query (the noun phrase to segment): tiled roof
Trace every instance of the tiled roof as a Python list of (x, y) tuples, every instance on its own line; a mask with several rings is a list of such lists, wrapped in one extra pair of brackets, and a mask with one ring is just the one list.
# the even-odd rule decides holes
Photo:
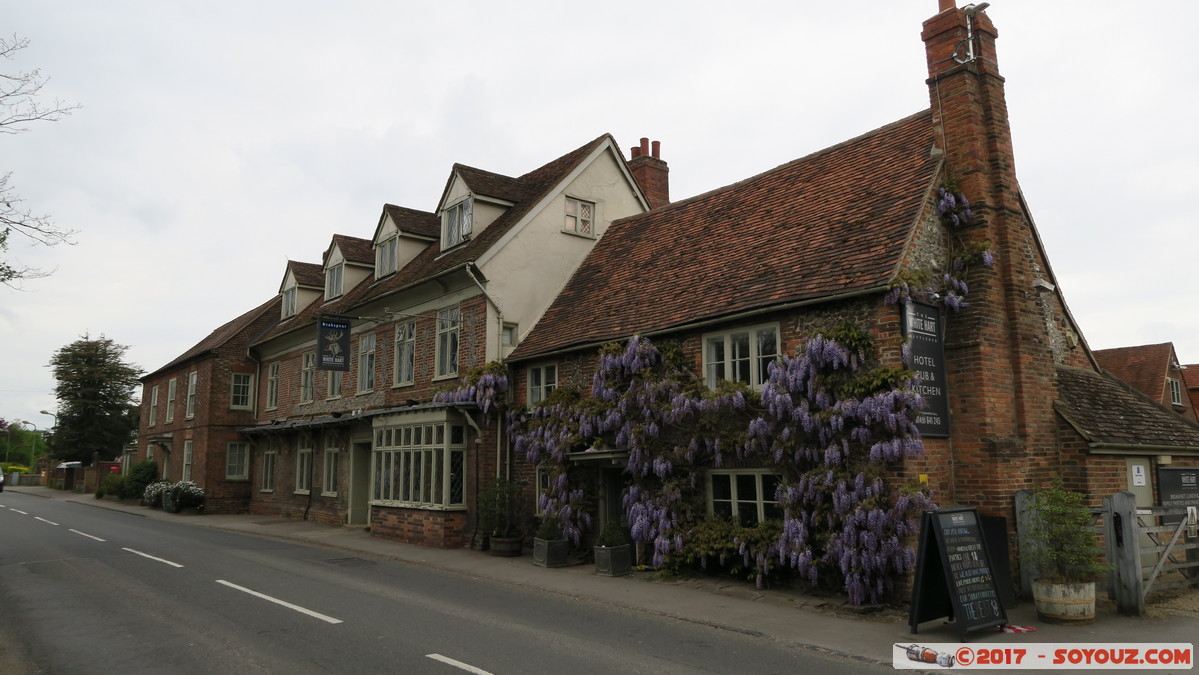
[[(278, 317), (280, 310), (280, 297), (276, 295), (268, 301), (219, 327), (194, 346), (167, 364), (153, 372), (141, 378), (143, 382), (153, 378), (162, 373), (170, 370), (192, 359), (215, 350), (225, 344), (247, 328), (266, 313), (273, 312), (273, 316)], [(256, 336), (249, 336), (251, 341)]]
[(1054, 403), (1055, 409), (1081, 434), (1088, 443), (1134, 449), (1138, 446), (1146, 446), (1150, 449), (1176, 448), (1189, 451), (1199, 451), (1199, 426), (1168, 410), (1152, 399), (1110, 375), (1069, 367), (1059, 367), (1057, 371), (1060, 398)]
[[(339, 298), (329, 302), (315, 302), (262, 336), (259, 341), (266, 340), (287, 332), (307, 327), (322, 314), (337, 313), (353, 316), (355, 306), (392, 292), (406, 288), (461, 267), (477, 259), (524, 217), (537, 202), (556, 186), (593, 151), (608, 141), (618, 153), (618, 147), (610, 135), (606, 134), (514, 180), (455, 164), (455, 172), (467, 171), (488, 196), (499, 196), (514, 202), (502, 215), (465, 243), (443, 254), (440, 249), (440, 222), (435, 215), (389, 205), (385, 207), (402, 229), (415, 224), (425, 223), (432, 226), (431, 236), (436, 240), (396, 273), (378, 280), (369, 277)], [(506, 186), (507, 195), (490, 194), (497, 186)], [(320, 265), (316, 267), (318, 287), (323, 288)], [(305, 264), (291, 262), (292, 267)], [(512, 186), (519, 186), (519, 195)]]
[[(464, 244), (443, 253), (436, 241), (397, 272), (367, 287), (356, 289), (347, 295), (347, 301), (352, 304), (366, 301), (438, 276), (479, 258), (529, 212), (536, 203), (557, 185), (595, 149), (609, 141), (616, 150), (616, 142), (606, 134), (516, 179), (508, 178), (455, 164), (455, 170), (466, 180), (475, 180), (487, 196), (497, 196), (515, 202), (505, 212)], [(497, 185), (504, 190), (504, 194), (488, 194), (496, 190)], [(439, 221), (436, 236), (440, 238)]]
[(882, 287), (891, 279), (937, 174), (940, 160), (931, 156), (934, 136), (930, 113), (926, 111), (721, 189), (618, 221), (611, 226), (553, 304), (511, 356), (516, 359), (627, 336), (635, 332), (650, 333), (754, 309)]
[(346, 261), (374, 266), (375, 258), (371, 240), (339, 234), (334, 234), (333, 239), (333, 244), (337, 245)]
[(313, 263), (307, 263), (288, 260), (288, 267), (292, 272), (299, 286), (324, 289), (324, 274), (322, 265)]
[(518, 201), (524, 196), (526, 189), (525, 181), (456, 163), (453, 168), (453, 173), (461, 177), (469, 188), (472, 194), (499, 198), (508, 201)]
[(1174, 349), (1172, 343), (1166, 343), (1099, 350), (1093, 352), (1100, 366), (1156, 401), (1161, 400), (1169, 367), (1174, 356)]
[(435, 213), (420, 211), (413, 209), (385, 203), (384, 210), (391, 218), (399, 229), (404, 232), (436, 239), (440, 237), (440, 221)]
[(1183, 367), (1183, 378), (1187, 389), (1199, 389), (1199, 364), (1188, 364)]

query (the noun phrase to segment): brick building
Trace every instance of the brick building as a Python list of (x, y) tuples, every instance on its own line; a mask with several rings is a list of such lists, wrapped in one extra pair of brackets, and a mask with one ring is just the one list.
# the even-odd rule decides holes
[[(724, 376), (760, 389), (768, 361), (797, 349), (824, 328), (845, 319), (872, 335), (881, 364), (904, 365), (905, 312), (922, 311), (940, 341), (925, 374), (925, 393), (943, 395), (945, 424), (924, 427), (924, 455), (904, 461), (898, 477), (925, 480), (938, 504), (978, 507), (984, 514), (1005, 516), (1014, 528), (1014, 493), (1062, 476), (1068, 486), (1098, 497), (1131, 487), (1131, 475), (1152, 477), (1155, 464), (1199, 465), (1199, 426), (1172, 415), (1103, 373), (1069, 311), (1019, 186), (992, 21), (974, 5), (958, 9), (951, 0), (941, 0), (939, 13), (924, 23), (930, 109), (720, 189), (615, 222), (525, 341), (511, 355), (517, 401), (534, 401), (532, 379), (554, 371), (557, 386), (589, 390), (599, 345), (636, 335), (676, 343), (710, 386)], [(951, 261), (951, 245), (964, 249), (989, 243), (995, 264), (970, 269), (968, 307), (959, 312), (945, 310), (963, 299), (956, 285), (930, 297), (931, 306), (895, 304), (887, 297), (921, 274), (958, 274)], [(623, 476), (610, 466), (626, 448), (616, 447), (599, 454), (600, 518), (612, 516)], [(945, 236), (942, 187), (969, 198), (974, 215), (970, 223)], [(720, 474), (743, 475), (751, 488), (762, 468), (744, 465)], [(709, 480), (709, 512), (716, 513), (716, 493), (728, 501), (727, 489)], [(1137, 491), (1144, 504), (1154, 500), (1152, 484)], [(760, 485), (749, 502), (773, 499)], [(588, 283), (592, 279), (609, 279), (603, 287)]]
[(1119, 379), (1168, 409), (1192, 421), (1197, 421), (1195, 406), (1189, 395), (1185, 372), (1187, 368), (1180, 364), (1172, 342), (1158, 344), (1096, 350), (1095, 356), (1100, 366)]
[[(216, 335), (146, 379), (147, 400), (172, 377), (185, 384), (195, 362), (199, 416), (219, 407), (231, 377), (238, 381), (236, 414), (221, 415), (221, 438), (196, 436), (191, 449), (208, 455), (204, 477), (195, 468), (190, 475), (211, 492), (232, 480), (225, 466), (245, 468), (236, 480), (237, 507), (252, 513), (366, 526), (377, 536), (432, 546), (460, 547), (471, 541), (475, 496), (490, 479), (516, 472), (502, 437), (502, 423), (470, 402), (435, 403), (436, 393), (458, 387), (471, 369), (503, 359), (535, 323), (572, 272), (614, 221), (668, 200), (667, 167), (645, 138), (627, 163), (612, 137), (606, 134), (522, 176), (512, 177), (455, 164), (434, 212), (385, 205), (369, 239), (335, 234), (319, 263), (288, 261), (276, 299), (223, 329), (219, 353), (210, 344)], [(147, 403), (143, 408), (143, 447), (164, 447), (172, 438)], [(171, 457), (163, 475), (177, 480), (179, 459)], [(239, 398), (247, 377), (252, 389), (249, 401)]]
[(257, 369), (247, 350), (254, 338), (278, 321), (279, 299), (273, 298), (215, 330), (211, 334), (173, 361), (141, 378), (143, 388), (136, 459), (153, 459), (159, 466), (159, 476), (169, 480), (192, 480), (206, 491), (208, 510), (214, 512), (243, 512), (248, 509), (251, 495), (249, 480), (250, 445), (237, 429), (255, 422), (254, 404)]

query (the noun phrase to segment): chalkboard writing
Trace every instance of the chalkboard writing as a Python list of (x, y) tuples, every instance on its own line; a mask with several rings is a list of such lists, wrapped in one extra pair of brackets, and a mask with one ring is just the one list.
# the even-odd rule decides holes
[(909, 620), (912, 633), (916, 634), (919, 623), (941, 617), (948, 617), (955, 622), (960, 638), (964, 640), (966, 633), (1007, 623), (1006, 612), (1001, 602), (986, 543), (982, 533), (979, 517), (975, 509), (947, 509), (925, 512), (922, 521), (915, 582)]

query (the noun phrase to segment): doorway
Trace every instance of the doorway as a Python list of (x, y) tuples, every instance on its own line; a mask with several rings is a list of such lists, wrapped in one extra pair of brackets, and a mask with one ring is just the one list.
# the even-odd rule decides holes
[(347, 511), (347, 525), (365, 527), (369, 525), (370, 476), (371, 444), (367, 442), (353, 442), (351, 448), (349, 487), (349, 507)]

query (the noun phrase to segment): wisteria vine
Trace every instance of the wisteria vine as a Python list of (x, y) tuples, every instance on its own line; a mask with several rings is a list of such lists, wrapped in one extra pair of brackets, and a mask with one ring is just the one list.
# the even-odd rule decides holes
[(749, 537), (735, 543), (746, 567), (754, 568), (760, 584), (776, 562), (793, 567), (812, 583), (834, 581), (855, 604), (879, 602), (898, 575), (912, 566), (912, 553), (904, 544), (922, 510), (932, 504), (920, 488), (889, 489), (883, 478), (888, 464), (923, 451), (913, 420), (921, 402), (906, 371), (871, 365), (873, 346), (865, 333), (845, 323), (810, 340), (799, 355), (773, 364), (760, 396), (744, 385), (727, 383), (712, 391), (688, 368), (677, 346), (658, 347), (639, 335), (602, 349), (590, 396), (561, 388), (533, 409), (510, 414), (512, 439), (518, 454), (552, 473), (550, 488), (540, 503), (575, 543), (591, 523), (582, 508), (583, 490), (569, 471), (568, 454), (604, 448), (628, 451), (628, 482), (622, 502), (634, 542), (651, 546), (656, 567), (683, 550), (706, 515), (704, 471), (735, 459), (775, 469), (783, 479), (776, 495), (784, 513), (781, 536), (774, 540)]
[(946, 269), (939, 271), (920, 269), (906, 270), (897, 276), (885, 298), (887, 304), (908, 304), (915, 300), (931, 304), (941, 304), (956, 313), (970, 306), (965, 298), (970, 293), (966, 278), (971, 267), (980, 264), (990, 268), (995, 260), (989, 241), (965, 242), (960, 235), (960, 230), (975, 222), (975, 215), (968, 198), (949, 183), (938, 188), (935, 208), (938, 218), (946, 233), (947, 262)]
[[(432, 398), (433, 402), (452, 403), (475, 403), (484, 414), (497, 410), (504, 404), (509, 385), (506, 363), (493, 361), (484, 365), (471, 369), (457, 387), (435, 393)], [(486, 419), (490, 423), (490, 416)]]

